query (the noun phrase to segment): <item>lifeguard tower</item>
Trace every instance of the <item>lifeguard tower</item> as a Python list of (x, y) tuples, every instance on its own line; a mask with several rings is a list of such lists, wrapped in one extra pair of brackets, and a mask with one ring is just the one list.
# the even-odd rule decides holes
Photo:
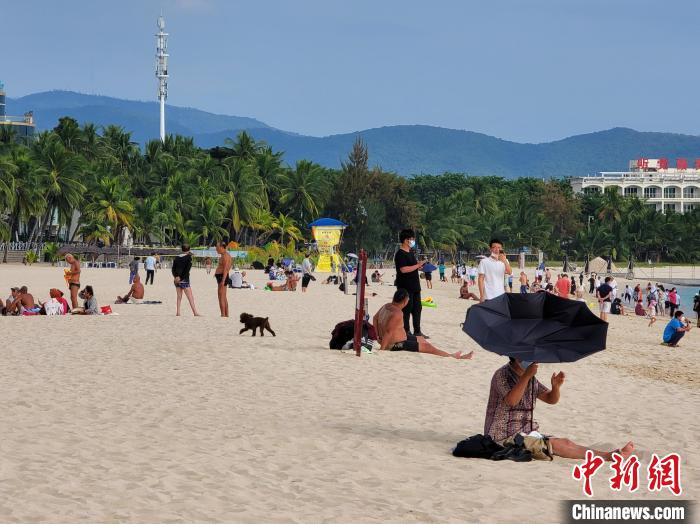
[(329, 218), (321, 218), (309, 224), (312, 230), (312, 235), (316, 243), (319, 254), (319, 259), (316, 268), (316, 272), (325, 273), (337, 272), (342, 266), (342, 262), (338, 252), (338, 247), (342, 239), (342, 234), (347, 225), (335, 219)]

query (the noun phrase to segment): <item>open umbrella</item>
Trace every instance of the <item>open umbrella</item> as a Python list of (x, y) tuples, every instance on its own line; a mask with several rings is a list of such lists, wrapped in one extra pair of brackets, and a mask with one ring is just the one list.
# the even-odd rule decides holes
[(508, 293), (482, 303), (472, 306), (467, 312), (463, 330), (483, 348), (494, 353), (523, 360), (543, 363), (572, 362), (599, 351), (605, 349), (608, 324), (593, 314), (584, 302), (561, 298), (549, 293), (517, 294)]
[(426, 263), (422, 268), (421, 270), (425, 272), (433, 272), (437, 270), (437, 267), (434, 265), (430, 263)]

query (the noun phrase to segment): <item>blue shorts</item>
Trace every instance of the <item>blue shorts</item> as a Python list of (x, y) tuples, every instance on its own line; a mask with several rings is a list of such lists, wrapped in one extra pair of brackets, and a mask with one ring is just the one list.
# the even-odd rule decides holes
[(185, 281), (182, 281), (176, 284), (175, 285), (176, 288), (185, 289), (191, 288), (190, 287), (190, 283)]

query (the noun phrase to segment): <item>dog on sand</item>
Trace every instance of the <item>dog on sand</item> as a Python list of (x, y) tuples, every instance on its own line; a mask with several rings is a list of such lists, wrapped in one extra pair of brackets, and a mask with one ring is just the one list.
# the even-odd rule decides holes
[(271, 329), (268, 317), (255, 317), (247, 313), (241, 313), (240, 318), (240, 322), (244, 324), (244, 328), (240, 330), (239, 334), (243, 334), (246, 330), (253, 330), (252, 336), (256, 336), (256, 331), (259, 327), (260, 332), (260, 336), (264, 336), (264, 329), (270, 332), (272, 336), (276, 336), (275, 332)]

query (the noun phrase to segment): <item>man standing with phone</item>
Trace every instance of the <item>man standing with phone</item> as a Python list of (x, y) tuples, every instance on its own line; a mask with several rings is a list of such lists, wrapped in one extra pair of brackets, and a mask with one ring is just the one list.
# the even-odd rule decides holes
[(395, 284), (398, 289), (405, 289), (408, 293), (408, 302), (403, 309), (404, 328), (407, 334), (411, 333), (409, 320), (412, 315), (413, 322), (413, 335), (429, 338), (422, 333), (420, 324), (422, 308), (421, 299), (421, 289), (419, 275), (419, 271), (427, 261), (418, 262), (413, 250), (416, 244), (414, 231), (410, 229), (405, 229), (400, 232), (399, 239), (401, 244), (395, 255), (396, 278)]
[(505, 293), (505, 287), (504, 283), (505, 275), (512, 275), (512, 269), (503, 250), (503, 245), (501, 241), (497, 239), (492, 239), (489, 244), (490, 250), (490, 256), (482, 259), (478, 267), (478, 284), (480, 296), (480, 302), (495, 298)]

